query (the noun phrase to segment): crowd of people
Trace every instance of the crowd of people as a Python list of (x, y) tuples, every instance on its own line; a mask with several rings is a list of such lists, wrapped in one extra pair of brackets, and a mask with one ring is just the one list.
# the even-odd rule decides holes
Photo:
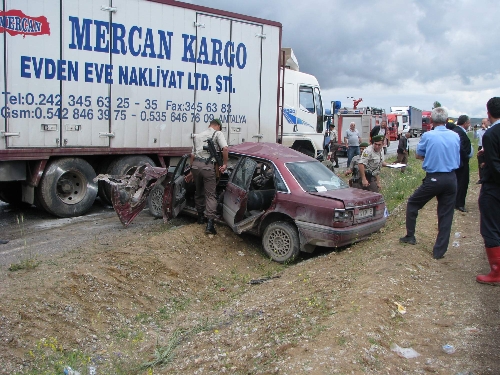
[[(401, 243), (414, 245), (418, 242), (415, 235), (418, 213), (433, 197), (437, 199), (438, 232), (433, 249), (433, 259), (443, 259), (449, 245), (452, 224), (455, 210), (467, 213), (466, 200), (470, 179), (469, 162), (475, 154), (467, 131), (473, 130), (478, 142), (477, 158), (479, 170), (479, 179), (477, 183), (482, 185), (479, 198), (480, 222), (480, 229), (491, 271), (486, 275), (478, 275), (476, 279), (479, 283), (500, 285), (500, 222), (495, 215), (500, 209), (500, 126), (496, 126), (500, 121), (500, 97), (493, 97), (486, 103), (487, 117), (483, 119), (479, 129), (472, 129), (468, 115), (461, 115), (456, 122), (449, 118), (447, 110), (442, 107), (434, 108), (431, 115), (433, 129), (423, 134), (416, 148), (416, 158), (422, 160), (422, 167), (426, 174), (421, 184), (409, 198), (406, 207), (406, 235), (400, 238)], [(344, 141), (347, 151), (347, 168), (344, 174), (351, 177), (349, 183), (350, 187), (380, 192), (380, 168), (387, 165), (384, 159), (389, 143), (386, 121), (382, 121), (380, 125), (375, 126), (370, 135), (370, 143), (363, 142), (354, 122), (350, 123), (349, 129), (345, 132)], [(403, 165), (400, 172), (405, 173), (405, 166), (408, 161), (409, 149), (408, 138), (412, 135), (408, 132), (399, 138), (397, 152), (397, 163)], [(339, 136), (334, 126), (330, 125), (330, 140), (336, 145), (330, 155), (335, 155), (335, 167), (338, 167), (337, 151), (339, 146)]]

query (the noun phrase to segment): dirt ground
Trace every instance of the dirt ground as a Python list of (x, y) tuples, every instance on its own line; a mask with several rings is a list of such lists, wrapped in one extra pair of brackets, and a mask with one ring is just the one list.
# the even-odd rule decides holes
[[(418, 217), (417, 245), (399, 245), (398, 238), (404, 234), (404, 206), (392, 212), (386, 227), (369, 240), (338, 251), (323, 249), (312, 255), (305, 255), (293, 264), (283, 266), (267, 260), (256, 237), (235, 235), (227, 228), (219, 226), (217, 236), (207, 236), (192, 218), (179, 218), (166, 225), (158, 221), (148, 227), (133, 225), (125, 230), (104, 232), (65, 253), (37, 257), (40, 266), (30, 270), (9, 271), (6, 266), (0, 269), (0, 374), (29, 373), (36, 374), (51, 373), (83, 353), (90, 367), (77, 368), (83, 374), (143, 374), (454, 374), (500, 374), (500, 289), (475, 283), (475, 275), (489, 270), (479, 232), (478, 185), (470, 185), (466, 214), (456, 211), (449, 250), (444, 259), (436, 261), (431, 256), (437, 225), (435, 201), (430, 202)], [(420, 355), (415, 358), (404, 358), (390, 348), (395, 344), (402, 348), (411, 348)], [(153, 360), (159, 364), (148, 371), (137, 367)], [(448, 354), (442, 348), (450, 344), (456, 352)], [(49, 361), (51, 371), (41, 371)]]

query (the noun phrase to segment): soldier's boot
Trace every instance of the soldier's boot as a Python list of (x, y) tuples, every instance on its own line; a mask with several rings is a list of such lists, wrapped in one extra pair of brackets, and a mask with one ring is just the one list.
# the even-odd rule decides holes
[(476, 282), (492, 285), (500, 286), (500, 246), (498, 247), (486, 248), (486, 252), (490, 266), (491, 270), (488, 275), (478, 275), (476, 278)]
[(336, 155), (334, 158), (335, 163), (334, 168), (339, 168), (338, 159), (338, 158)]
[(204, 231), (208, 234), (211, 234), (216, 235), (217, 233), (214, 224), (214, 220), (212, 219), (208, 219), (207, 225), (206, 227), (206, 231)]
[(198, 216), (197, 223), (200, 224), (204, 224), (206, 222), (206, 218), (204, 214), (204, 212), (198, 212)]

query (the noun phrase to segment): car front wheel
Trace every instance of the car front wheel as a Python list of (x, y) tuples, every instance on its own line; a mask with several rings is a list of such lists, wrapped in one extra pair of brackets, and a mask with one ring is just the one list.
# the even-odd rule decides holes
[(286, 222), (278, 221), (267, 226), (263, 233), (262, 242), (265, 252), (275, 261), (279, 263), (291, 262), (296, 258), (300, 251), (300, 247), (298, 231), (294, 225)]

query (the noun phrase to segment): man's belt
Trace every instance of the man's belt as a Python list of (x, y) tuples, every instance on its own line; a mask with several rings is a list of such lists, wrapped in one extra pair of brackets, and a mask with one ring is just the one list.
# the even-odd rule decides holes
[(195, 160), (205, 163), (215, 163), (215, 161), (210, 158), (211, 159), (199, 157), (195, 157)]

